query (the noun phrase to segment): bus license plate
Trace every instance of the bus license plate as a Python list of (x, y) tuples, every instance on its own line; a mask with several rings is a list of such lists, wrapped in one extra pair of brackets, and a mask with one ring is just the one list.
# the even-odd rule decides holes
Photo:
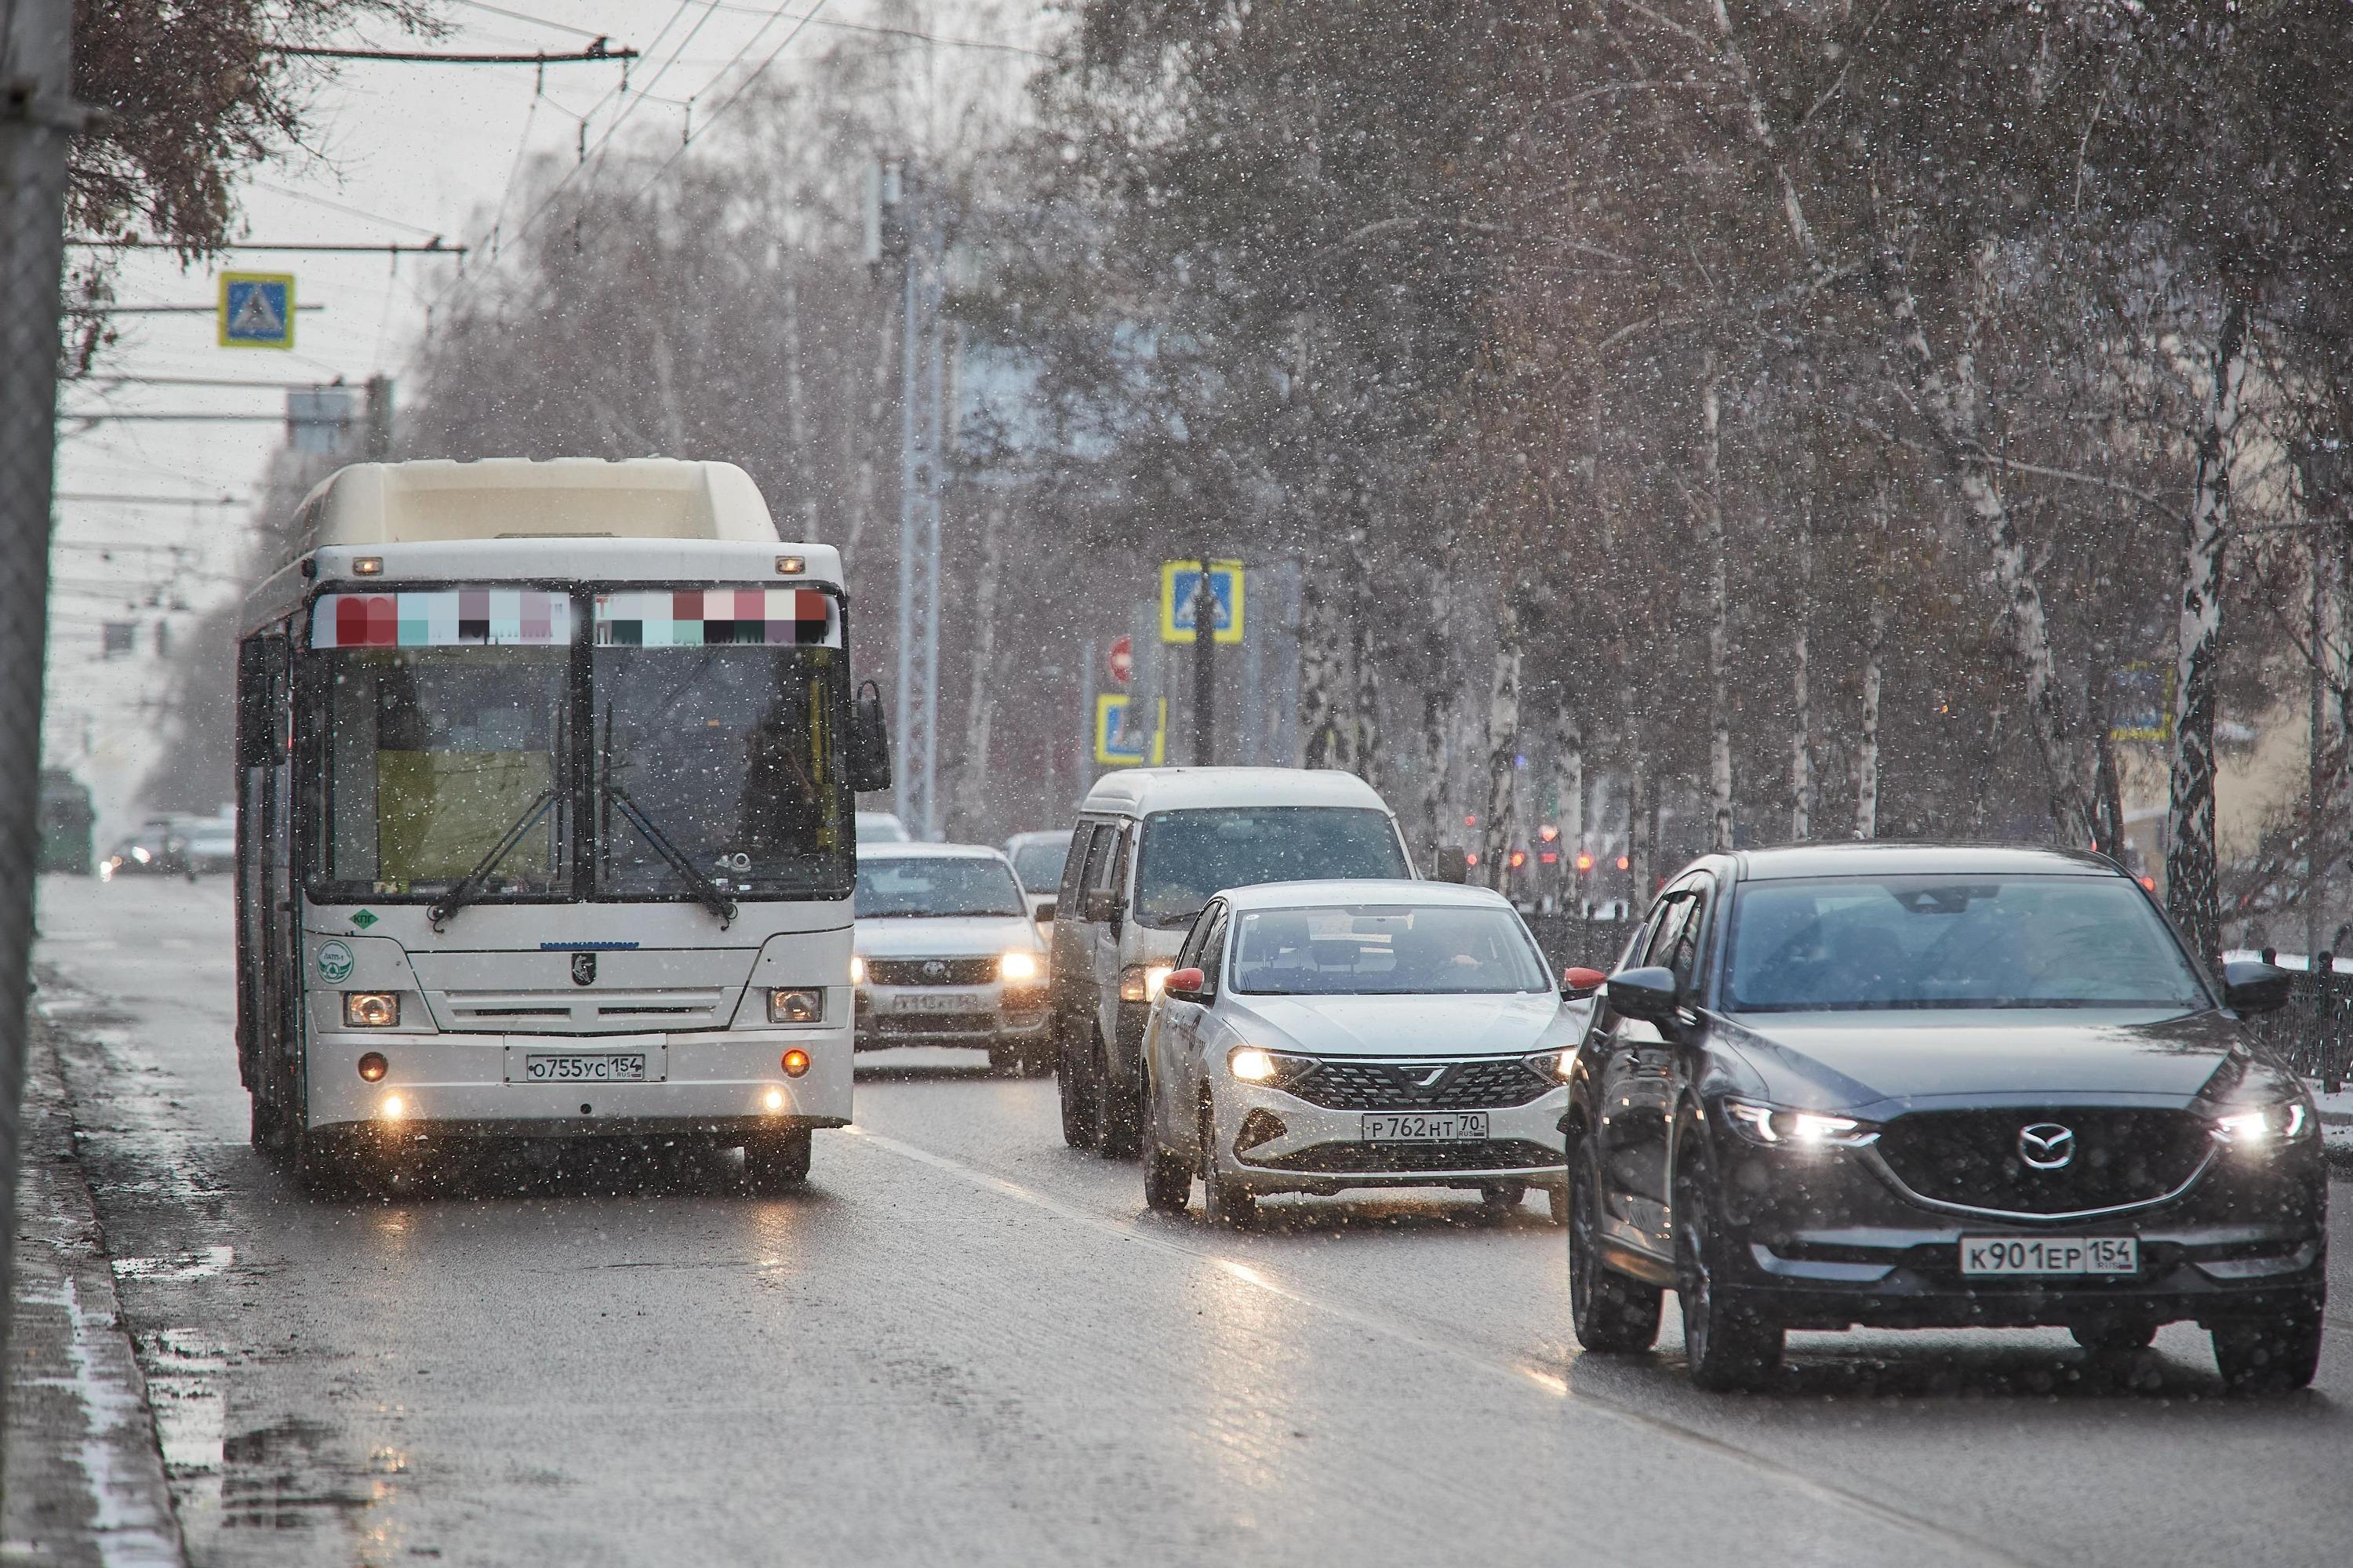
[(892, 1011), (901, 1014), (935, 1014), (985, 1012), (990, 1009), (986, 994), (965, 991), (925, 991), (901, 992), (894, 1000)]
[(1487, 1111), (1445, 1113), (1367, 1113), (1362, 1118), (1362, 1140), (1368, 1142), (1440, 1142), (1484, 1140), (1489, 1137)]
[(572, 1083), (644, 1082), (648, 1077), (647, 1056), (638, 1053), (599, 1053), (592, 1054), (527, 1054), (524, 1058), (524, 1080), (531, 1082)]
[(2137, 1238), (2131, 1237), (2009, 1236), (2005, 1237), (1964, 1237), (1959, 1243), (1961, 1272), (1966, 1276), (2067, 1276), (2137, 1274)]

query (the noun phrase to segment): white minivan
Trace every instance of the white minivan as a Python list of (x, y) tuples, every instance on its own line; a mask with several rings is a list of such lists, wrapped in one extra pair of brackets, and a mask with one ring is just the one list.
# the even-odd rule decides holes
[(1228, 888), (1288, 881), (1409, 878), (1415, 875), (1394, 815), (1377, 792), (1355, 776), (1336, 771), (1261, 768), (1131, 768), (1103, 778), (1083, 800), (1057, 899), (1051, 948), (1052, 1030), (1064, 1138), (1070, 1145), (1124, 1159), (1136, 1154), (1141, 1127), (1140, 1051), (1149, 1006), (1196, 916), (1216, 894)]

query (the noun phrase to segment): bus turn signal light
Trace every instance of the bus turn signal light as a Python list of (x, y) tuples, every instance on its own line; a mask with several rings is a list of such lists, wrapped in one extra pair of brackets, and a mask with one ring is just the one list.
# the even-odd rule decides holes
[(810, 1057), (805, 1050), (795, 1048), (784, 1052), (781, 1060), (781, 1068), (787, 1076), (797, 1078), (805, 1075), (810, 1066)]
[(362, 1054), (356, 1065), (358, 1074), (364, 1082), (375, 1083), (383, 1080), (388, 1073), (388, 1059), (381, 1053), (372, 1051)]

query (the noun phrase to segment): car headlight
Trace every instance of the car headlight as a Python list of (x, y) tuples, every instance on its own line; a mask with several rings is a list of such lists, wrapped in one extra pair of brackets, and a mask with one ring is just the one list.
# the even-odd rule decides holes
[(400, 999), (397, 993), (352, 992), (343, 994), (346, 1027), (374, 1029), (398, 1027), (400, 1016)]
[(1573, 1049), (1533, 1053), (1523, 1059), (1529, 1070), (1549, 1082), (1565, 1083), (1570, 1080), (1577, 1052)]
[(823, 991), (818, 988), (777, 988), (768, 991), (767, 1004), (768, 1021), (773, 1023), (805, 1024), (819, 1022), (823, 1018)]
[(1173, 964), (1164, 963), (1132, 966), (1122, 972), (1119, 994), (1122, 1001), (1141, 1002), (1157, 999), (1167, 978), (1174, 969)]
[(2298, 1139), (2314, 1128), (2314, 1121), (2304, 1100), (2296, 1099), (2252, 1108), (2232, 1110), (2214, 1118), (2209, 1131), (2216, 1142), (2236, 1150), (2255, 1151)]
[(1788, 1109), (1740, 1099), (1725, 1099), (1719, 1106), (1727, 1125), (1752, 1144), (1803, 1150), (1833, 1148), (1862, 1148), (1877, 1140), (1879, 1128), (1852, 1118), (1832, 1114)]
[(1240, 1046), (1229, 1053), (1228, 1070), (1235, 1078), (1247, 1083), (1270, 1083), (1282, 1075), (1282, 1065), (1273, 1054), (1261, 1048), (1250, 1046)]
[(1042, 978), (1043, 967), (1037, 953), (1027, 950), (1017, 949), (1006, 952), (1000, 958), (998, 966), (1000, 980), (1009, 985), (1034, 984)]
[(862, 956), (853, 953), (849, 961), (849, 974), (850, 983), (854, 986), (863, 986), (867, 980), (867, 967)]

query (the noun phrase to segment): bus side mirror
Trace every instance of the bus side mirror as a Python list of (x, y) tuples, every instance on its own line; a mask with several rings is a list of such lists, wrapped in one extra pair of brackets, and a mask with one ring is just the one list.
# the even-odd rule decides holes
[(848, 762), (849, 781), (853, 791), (869, 792), (888, 789), (893, 781), (888, 727), (876, 683), (870, 681), (862, 685), (856, 698), (851, 722)]

